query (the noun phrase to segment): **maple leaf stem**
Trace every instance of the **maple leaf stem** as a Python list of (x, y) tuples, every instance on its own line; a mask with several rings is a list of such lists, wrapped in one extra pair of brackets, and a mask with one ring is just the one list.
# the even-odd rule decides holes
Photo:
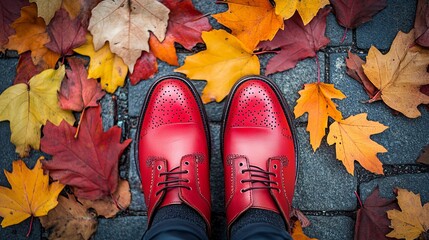
[(347, 36), (348, 28), (347, 27), (345, 28), (344, 29), (343, 35), (340, 41), (341, 44), (344, 42)]
[(34, 217), (32, 214), (30, 222), (29, 229), (26, 235), (27, 238), (30, 236), (32, 229)]
[(372, 98), (368, 100), (368, 103), (373, 103), (373, 102), (381, 100), (381, 91), (378, 91)]
[(363, 204), (361, 200), (359, 195), (358, 195), (357, 191), (354, 191), (354, 195), (355, 194), (357, 198), (361, 208), (363, 207)]
[(74, 138), (77, 138), (78, 136), (81, 124), (81, 122), (84, 116), (86, 108), (85, 107), (82, 111), (79, 121), (76, 131), (75, 136), (74, 134)]
[(111, 196), (111, 197), (115, 204), (118, 209), (123, 210), (124, 209), (119, 203), (116, 199), (112, 193)]
[(319, 59), (317, 54), (316, 54), (315, 58), (317, 69), (317, 82), (320, 83), (320, 74), (321, 76), (320, 71), (320, 64)]
[(261, 50), (259, 51), (254, 51), (253, 54), (258, 55), (264, 54), (267, 53), (278, 53), (278, 51), (276, 50)]

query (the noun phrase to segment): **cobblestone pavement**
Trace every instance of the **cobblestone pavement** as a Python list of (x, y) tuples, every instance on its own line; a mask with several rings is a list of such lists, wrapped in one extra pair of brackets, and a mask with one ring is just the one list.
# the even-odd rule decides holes
[[(424, 202), (429, 201), (429, 168), (414, 164), (423, 147), (429, 144), (429, 111), (421, 106), (422, 116), (416, 119), (409, 119), (401, 115), (395, 116), (383, 102), (377, 102), (370, 105), (362, 103), (367, 97), (361, 86), (345, 74), (345, 59), (348, 49), (365, 57), (371, 44), (386, 52), (398, 31), (408, 32), (413, 26), (416, 4), (416, 0), (388, 0), (388, 7), (381, 12), (370, 22), (348, 33), (345, 42), (339, 43), (344, 31), (336, 22), (332, 13), (328, 18), (327, 35), (332, 41), (326, 48), (318, 53), (322, 68), (322, 78), (324, 82), (332, 83), (348, 97), (337, 102), (344, 117), (367, 111), (369, 120), (378, 121), (388, 126), (388, 130), (371, 138), (385, 146), (389, 152), (379, 156), (384, 165), (385, 175), (381, 177), (369, 173), (356, 164), (356, 176), (350, 175), (335, 157), (335, 149), (323, 140), (320, 149), (313, 153), (306, 130), (306, 119), (302, 118), (295, 120), (299, 145), (299, 173), (293, 206), (302, 210), (313, 224), (304, 230), (309, 236), (329, 240), (353, 239), (356, 211), (360, 207), (354, 192), (358, 191), (363, 201), (377, 184), (383, 196), (393, 198), (392, 187), (401, 187), (420, 193)], [(135, 147), (132, 143), (119, 164), (121, 177), (129, 180), (132, 191), (132, 202), (130, 207), (113, 219), (99, 219), (99, 224), (95, 239), (140, 239), (146, 227), (146, 210), (135, 165), (134, 151)], [(107, 94), (102, 101), (104, 127), (119, 125), (123, 130), (123, 137), (134, 139), (140, 110), (147, 91), (154, 78), (134, 86), (127, 85), (112, 95)], [(219, 135), (222, 111), (224, 103), (211, 103), (206, 105), (212, 138), (211, 181), (213, 208), (213, 239), (226, 239), (222, 165), (219, 146)], [(314, 82), (316, 78), (316, 65), (314, 59), (303, 60), (293, 69), (269, 76), (282, 90), (290, 106), (294, 106), (304, 83)], [(11, 160), (18, 159), (10, 140), (9, 122), (0, 122), (0, 129), (0, 167), (11, 171)], [(18, 59), (16, 53), (10, 52), (0, 57), (0, 92), (12, 84)], [(29, 225), (29, 219), (20, 224), (0, 230), (0, 239), (26, 239), (25, 235)], [(212, 1), (194, 1), (194, 5), (203, 13), (213, 13), (225, 11), (226, 6)], [(44, 239), (47, 235), (36, 219), (30, 239)], [(159, 71), (155, 78), (173, 73), (174, 67), (160, 62)], [(41, 153), (34, 150), (25, 162), (32, 167)], [(179, 60), (182, 65), (184, 58), (192, 53), (179, 48)], [(200, 92), (206, 83), (201, 81), (193, 81)], [(4, 175), (0, 173), (0, 185), (8, 185)], [(259, 56), (263, 67), (268, 60), (268, 56)], [(221, 27), (212, 17), (210, 20), (215, 29)]]

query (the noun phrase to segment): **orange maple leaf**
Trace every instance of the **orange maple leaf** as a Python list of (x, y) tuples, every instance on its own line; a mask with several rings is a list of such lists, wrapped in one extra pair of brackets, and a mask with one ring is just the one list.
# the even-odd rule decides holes
[(294, 109), (295, 118), (301, 117), (306, 112), (308, 112), (308, 121), (307, 130), (310, 134), (310, 142), (314, 152), (319, 147), (322, 139), (325, 135), (325, 130), (327, 127), (328, 116), (338, 121), (342, 119), (342, 113), (336, 109), (336, 104), (330, 99), (342, 99), (346, 97), (342, 92), (336, 89), (333, 84), (329, 84), (318, 82), (317, 83), (305, 84), (303, 90), (299, 91), (300, 97), (297, 101), (297, 104)]
[(12, 172), (7, 172), (5, 169), (5, 175), (11, 186), (12, 189), (0, 186), (0, 216), (4, 218), (1, 223), (2, 227), (5, 227), (19, 223), (31, 216), (39, 217), (47, 215), (48, 211), (54, 208), (58, 204), (57, 197), (64, 187), (64, 185), (58, 182), (49, 183), (49, 176), (43, 174), (42, 165), (40, 161), (44, 157), (40, 157), (35, 166), (32, 170), (28, 169), (24, 162), (22, 160), (14, 161), (13, 164)]
[(330, 125), (329, 129), (329, 133), (327, 137), (327, 141), (329, 145), (336, 144), (336, 158), (342, 162), (350, 174), (354, 176), (354, 161), (356, 160), (367, 170), (377, 174), (383, 174), (383, 169), (382, 164), (378, 158), (377, 153), (383, 153), (388, 151), (383, 146), (370, 139), (370, 135), (380, 133), (387, 129), (388, 127), (378, 122), (372, 121), (367, 121), (367, 113), (361, 113), (343, 120), (337, 121)]
[(249, 49), (254, 49), (259, 42), (263, 40), (272, 40), (279, 29), (283, 27), (283, 17), (276, 15), (274, 7), (269, 1), (251, 0), (230, 0), (225, 2), (229, 5), (229, 10), (225, 12), (213, 15), (214, 18), (218, 20), (218, 22), (224, 25), (232, 30), (232, 34), (242, 41)]
[(28, 6), (22, 8), (20, 17), (12, 23), (12, 27), (16, 32), (16, 34), (9, 37), (9, 42), (5, 46), (5, 48), (15, 50), (20, 54), (27, 51), (31, 51), (31, 56), (34, 64), (48, 68), (54, 68), (60, 56), (59, 54), (52, 51), (45, 47), (44, 45), (50, 41), (49, 35), (46, 31), (46, 25), (43, 19), (37, 16), (37, 9), (36, 4), (33, 3)]
[(397, 195), (398, 204), (401, 210), (401, 211), (396, 209), (387, 211), (387, 215), (391, 222), (390, 226), (394, 230), (385, 236), (392, 237), (400, 239), (413, 240), (418, 238), (423, 233), (429, 231), (429, 203), (427, 203), (422, 206), (420, 194), (415, 194), (405, 189), (398, 188)]
[(311, 238), (306, 235), (305, 234), (303, 231), (302, 226), (300, 221), (295, 221), (294, 224), (294, 226), (292, 230), (292, 236), (293, 240), (318, 240), (315, 238)]

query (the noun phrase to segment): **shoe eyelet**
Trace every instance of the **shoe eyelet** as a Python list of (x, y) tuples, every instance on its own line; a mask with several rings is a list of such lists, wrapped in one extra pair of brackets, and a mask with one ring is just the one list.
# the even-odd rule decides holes
[(273, 167), (275, 169), (277, 169), (277, 164), (274, 164)]
[(188, 174), (190, 172), (187, 170), (185, 170), (185, 174)]
[(239, 164), (240, 168), (241, 167), (244, 165), (241, 161)]
[(184, 162), (185, 165), (189, 165), (189, 162), (187, 161)]
[(244, 189), (240, 189), (240, 192), (243, 193), (244, 193)]
[(159, 164), (157, 167), (157, 170), (161, 170), (162, 168), (161, 164), (160, 166)]

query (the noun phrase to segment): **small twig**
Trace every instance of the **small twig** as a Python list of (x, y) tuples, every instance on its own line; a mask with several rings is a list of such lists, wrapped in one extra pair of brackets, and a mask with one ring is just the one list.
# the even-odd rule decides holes
[(27, 239), (30, 235), (32, 230), (33, 221), (34, 217), (32, 214), (30, 222), (29, 229), (26, 235)]
[(321, 76), (320, 69), (320, 64), (319, 59), (317, 53), (316, 54), (315, 59), (317, 67), (317, 82), (320, 83), (320, 74)]
[(77, 138), (80, 130), (81, 123), (85, 113), (86, 108), (85, 107), (82, 111), (78, 124), (75, 135), (74, 134), (74, 138)]
[(345, 28), (344, 29), (343, 35), (340, 41), (341, 44), (344, 42), (347, 36), (348, 27), (347, 29), (347, 27)]

